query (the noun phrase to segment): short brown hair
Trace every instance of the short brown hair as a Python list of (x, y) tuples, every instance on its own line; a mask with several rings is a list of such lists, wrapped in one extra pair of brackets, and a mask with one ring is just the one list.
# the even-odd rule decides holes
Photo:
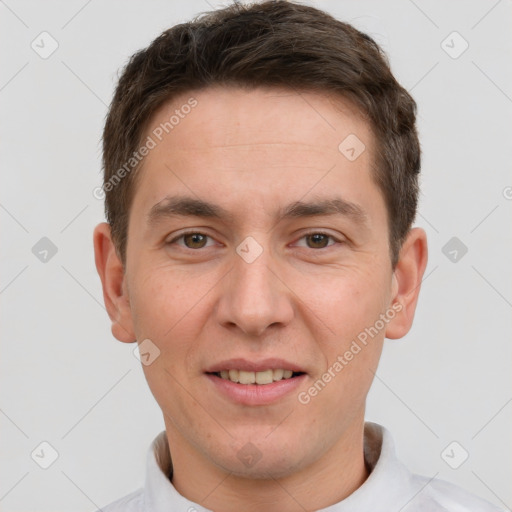
[(134, 164), (132, 172), (122, 172), (123, 179), (115, 179), (118, 172), (140, 146), (149, 119), (164, 103), (183, 93), (215, 85), (250, 87), (285, 87), (300, 91), (321, 92), (338, 95), (351, 101), (369, 122), (376, 139), (377, 149), (373, 177), (383, 194), (388, 212), (389, 238), (392, 266), (396, 264), (401, 246), (415, 218), (418, 198), (418, 178), (420, 166), (420, 148), (415, 125), (416, 103), (392, 75), (387, 59), (379, 47), (369, 36), (315, 8), (283, 0), (276, 0), (247, 5), (234, 4), (222, 9), (201, 14), (190, 22), (177, 25), (165, 31), (146, 48), (133, 55), (122, 72), (107, 117), (103, 135), (103, 163), (106, 218), (111, 227), (113, 240), (121, 260), (125, 262), (129, 212), (134, 193), (136, 172), (139, 165)]

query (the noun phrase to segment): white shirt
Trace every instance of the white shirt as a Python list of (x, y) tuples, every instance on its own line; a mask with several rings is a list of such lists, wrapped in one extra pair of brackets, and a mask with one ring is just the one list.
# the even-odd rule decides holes
[[(432, 479), (411, 473), (396, 457), (393, 440), (390, 433), (383, 426), (366, 421), (364, 433), (364, 457), (371, 472), (365, 482), (354, 492), (342, 501), (323, 509), (319, 512), (483, 512), (501, 512), (505, 511), (475, 496), (459, 487), (439, 479)], [(148, 451), (145, 486), (101, 509), (104, 512), (212, 512), (180, 495), (169, 479), (172, 466), (166, 431), (162, 431), (153, 441)]]

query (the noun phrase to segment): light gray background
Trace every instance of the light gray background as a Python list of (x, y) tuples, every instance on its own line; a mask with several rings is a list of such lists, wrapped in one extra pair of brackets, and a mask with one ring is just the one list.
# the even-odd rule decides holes
[[(106, 0), (40, 1), (0, 0), (0, 109), (2, 267), (0, 281), (2, 342), (0, 408), (0, 511), (60, 511), (93, 510), (143, 485), (146, 452), (153, 437), (163, 429), (163, 421), (131, 346), (113, 339), (93, 261), (92, 230), (103, 218), (103, 204), (91, 195), (100, 182), (100, 134), (118, 71), (132, 53), (145, 46), (164, 29), (221, 3), (214, 0), (196, 0), (187, 2)], [(512, 1), (321, 1), (309, 2), (370, 33), (388, 52), (395, 75), (417, 99), (423, 154), (421, 207), (417, 223), (427, 229), (430, 258), (413, 329), (404, 340), (388, 342), (368, 401), (367, 418), (387, 426), (394, 435), (399, 456), (415, 472), (452, 481), (498, 505), (512, 507), (512, 478), (511, 295), (512, 99)], [(42, 31), (48, 31), (60, 46), (48, 59), (42, 59), (30, 46)], [(455, 439), (470, 456), (458, 469), (451, 469), (440, 454)], [(468, 50), (454, 60), (440, 45), (455, 30), (470, 44)], [(30, 455), (44, 441), (48, 441), (60, 456), (46, 471)], [(44, 236), (56, 245), (58, 252), (44, 264), (32, 252), (32, 247)], [(453, 263), (441, 250), (454, 235), (468, 247), (468, 253)], [(446, 40), (453, 53), (462, 48), (461, 38)], [(456, 446), (452, 459), (462, 456), (460, 447)]]

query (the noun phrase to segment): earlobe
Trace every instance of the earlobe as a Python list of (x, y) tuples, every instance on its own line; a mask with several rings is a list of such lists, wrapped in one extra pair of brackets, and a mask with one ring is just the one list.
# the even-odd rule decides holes
[(111, 235), (110, 227), (108, 223), (100, 223), (95, 227), (93, 238), (96, 268), (101, 280), (104, 300), (107, 311), (112, 323), (112, 335), (121, 342), (130, 343), (137, 341), (133, 329), (130, 306), (127, 291), (125, 284), (125, 274), (122, 262), (119, 258), (112, 240)]
[(422, 281), (428, 258), (428, 253), (426, 235), (425, 231), (420, 228), (412, 228), (408, 234), (401, 248), (399, 259), (395, 268), (393, 275), (391, 304), (400, 304), (401, 308), (395, 307), (395, 311), (400, 309), (394, 318), (388, 324), (385, 335), (387, 338), (396, 339), (403, 337), (411, 328), (418, 299)]

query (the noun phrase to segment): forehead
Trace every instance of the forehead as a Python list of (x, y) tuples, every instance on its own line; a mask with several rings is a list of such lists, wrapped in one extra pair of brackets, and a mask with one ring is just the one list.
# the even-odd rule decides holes
[(280, 87), (270, 88), (244, 88), (216, 86), (180, 95), (167, 102), (154, 113), (148, 124), (147, 135), (155, 133), (157, 139), (187, 139), (187, 149), (201, 150), (207, 147), (227, 147), (231, 144), (246, 145), (245, 149), (257, 151), (257, 145), (281, 141), (289, 146), (281, 149), (293, 151), (305, 146), (320, 152), (326, 151), (336, 154), (339, 150), (339, 143), (350, 134), (356, 135), (365, 142), (367, 149), (371, 149), (373, 138), (370, 127), (359, 110), (347, 99), (337, 95), (307, 91), (296, 91)]
[(164, 104), (150, 119), (144, 138), (150, 137), (154, 142), (154, 147), (143, 160), (134, 200), (143, 201), (145, 210), (149, 210), (154, 204), (169, 195), (170, 188), (204, 199), (214, 197), (222, 202), (239, 199), (241, 204), (253, 198), (256, 203), (264, 194), (269, 201), (298, 200), (311, 190), (316, 193), (336, 187), (341, 183), (351, 192), (351, 201), (356, 202), (376, 185), (370, 175), (373, 158), (374, 139), (370, 127), (354, 106), (343, 98), (310, 92), (300, 92), (279, 88), (265, 88), (245, 89), (230, 87), (214, 87), (183, 94)]

